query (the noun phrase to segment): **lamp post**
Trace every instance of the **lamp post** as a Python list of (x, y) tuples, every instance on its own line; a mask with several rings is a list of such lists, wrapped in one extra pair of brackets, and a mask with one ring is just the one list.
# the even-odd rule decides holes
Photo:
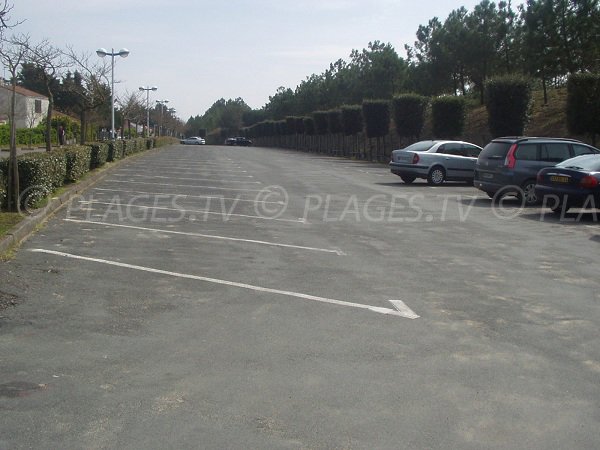
[(129, 50), (123, 48), (116, 53), (113, 48), (110, 52), (103, 48), (99, 48), (96, 52), (99, 57), (103, 58), (107, 56), (111, 56), (111, 139), (114, 140), (115, 138), (115, 125), (114, 102), (114, 60), (115, 56), (119, 56), (125, 58), (130, 54)]
[(143, 86), (138, 88), (141, 91), (146, 91), (147, 95), (146, 108), (147, 106), (147, 113), (146, 130), (144, 136), (148, 138), (149, 130), (149, 117), (150, 113), (149, 106), (149, 92), (152, 91), (156, 91), (158, 88), (156, 86), (148, 87)]
[(156, 100), (156, 103), (160, 105), (161, 107), (160, 123), (159, 130), (159, 135), (162, 136), (162, 132), (163, 118), (164, 106), (170, 101), (165, 99), (166, 100)]

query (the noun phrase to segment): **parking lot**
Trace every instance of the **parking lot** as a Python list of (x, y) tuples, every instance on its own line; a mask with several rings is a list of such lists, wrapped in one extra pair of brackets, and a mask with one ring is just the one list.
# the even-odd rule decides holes
[(124, 163), (66, 206), (22, 246), (12, 261), (0, 264), (1, 295), (13, 297), (17, 306), (0, 313), (0, 448), (405, 448), (592, 449), (600, 443), (600, 366), (598, 254), (600, 235), (596, 213), (573, 210), (559, 218), (543, 208), (522, 208), (515, 199), (494, 203), (483, 193), (462, 182), (433, 187), (422, 181), (407, 186), (383, 165), (306, 153), (261, 148), (176, 145)]

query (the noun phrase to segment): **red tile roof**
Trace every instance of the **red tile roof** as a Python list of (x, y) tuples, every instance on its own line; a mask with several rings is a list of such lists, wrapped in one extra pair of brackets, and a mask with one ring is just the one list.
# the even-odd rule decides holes
[[(16, 86), (16, 92), (27, 97), (31, 97), (42, 98), (47, 99), (47, 96), (44, 95), (19, 86)], [(12, 86), (10, 85), (4, 85), (0, 84), (0, 87), (8, 90), (12, 90)]]

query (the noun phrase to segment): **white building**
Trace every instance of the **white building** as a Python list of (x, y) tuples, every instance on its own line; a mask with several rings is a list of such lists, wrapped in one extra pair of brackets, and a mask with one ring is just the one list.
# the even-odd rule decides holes
[[(15, 120), (17, 128), (33, 128), (40, 124), (47, 115), (49, 100), (46, 96), (18, 86), (16, 88), (16, 97)], [(10, 115), (10, 106), (12, 91), (12, 86), (4, 84), (0, 84), (0, 121), (6, 122)]]

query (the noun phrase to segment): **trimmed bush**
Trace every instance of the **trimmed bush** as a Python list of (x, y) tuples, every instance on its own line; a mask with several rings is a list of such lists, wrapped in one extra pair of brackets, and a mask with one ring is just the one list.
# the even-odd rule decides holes
[(7, 197), (7, 179), (4, 174), (4, 169), (1, 165), (0, 168), (0, 208), (2, 208), (5, 204)]
[(288, 134), (295, 134), (297, 133), (296, 126), (296, 118), (291, 116), (285, 117), (287, 135)]
[(105, 160), (108, 162), (112, 162), (121, 159), (125, 156), (124, 153), (124, 141), (120, 140), (116, 140), (114, 141), (110, 141), (106, 144), (108, 147), (107, 159)]
[(334, 134), (338, 134), (343, 132), (342, 116), (341, 110), (329, 110), (328, 113), (328, 126), (330, 133)]
[(93, 143), (91, 146), (91, 161), (90, 168), (95, 169), (102, 166), (107, 162), (109, 151), (109, 144), (103, 143)]
[(580, 73), (570, 75), (567, 84), (567, 102), (566, 109), (568, 130), (572, 134), (577, 135), (590, 134), (595, 144), (595, 134), (600, 134), (600, 74), (596, 73)]
[(316, 134), (320, 135), (324, 135), (328, 133), (329, 129), (328, 112), (326, 111), (315, 111), (313, 115), (315, 126), (315, 130)]
[(90, 170), (91, 162), (91, 154), (92, 150), (90, 146), (74, 146), (66, 148), (64, 152), (66, 160), (66, 169), (65, 182), (74, 182), (80, 179)]
[(46, 197), (57, 188), (63, 185), (66, 177), (66, 158), (64, 152), (52, 152), (36, 153), (25, 155), (18, 157), (19, 186), (20, 194), (27, 193), (20, 199), (28, 205), (32, 205)]
[(390, 117), (390, 111), (389, 102), (384, 100), (365, 100), (362, 105), (362, 109), (365, 125), (366, 134), (368, 138), (375, 138), (385, 136), (389, 133)]
[(154, 143), (153, 139), (149, 138), (146, 138), (145, 141), (145, 148), (148, 150), (152, 149), (154, 147)]
[(486, 83), (485, 87), (486, 91), (486, 106), (488, 113), (488, 125), (493, 138), (503, 136), (520, 136), (524, 134), (524, 130), (528, 120), (528, 114), (531, 97), (531, 87), (529, 81), (522, 77), (514, 76), (504, 76), (489, 79)]
[(402, 138), (413, 138), (418, 139), (424, 126), (425, 118), (425, 112), (428, 101), (427, 97), (416, 94), (410, 93), (397, 96), (392, 100), (393, 112), (393, 117), (396, 129), (397, 135)]
[(302, 117), (296, 117), (295, 120), (295, 125), (296, 133), (301, 134), (302, 134), (305, 132), (304, 125), (304, 118)]
[(341, 107), (341, 117), (344, 134), (348, 136), (353, 135), (360, 133), (363, 129), (363, 122), (362, 107), (359, 105), (345, 105)]
[(316, 134), (316, 130), (315, 121), (314, 121), (313, 117), (305, 117), (303, 118), (304, 130), (307, 135), (314, 135)]
[(445, 96), (433, 99), (431, 104), (432, 120), (432, 125), (433, 133), (436, 138), (449, 139), (453, 139), (459, 137), (463, 132), (465, 123), (466, 111), (465, 101), (462, 97), (450, 96)]

